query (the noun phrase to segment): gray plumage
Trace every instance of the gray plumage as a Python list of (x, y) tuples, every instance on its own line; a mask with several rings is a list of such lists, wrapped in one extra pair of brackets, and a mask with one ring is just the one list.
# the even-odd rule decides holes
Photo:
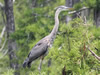
[(29, 67), (30, 67), (31, 62), (39, 57), (42, 57), (40, 56), (45, 55), (46, 51), (47, 53), (48, 47), (49, 46), (47, 41), (44, 39), (47, 37), (44, 38), (41, 40), (33, 47), (25, 61), (24, 61), (23, 65), (24, 69), (26, 66)]
[(59, 25), (59, 21), (58, 17), (60, 12), (63, 11), (67, 10), (69, 7), (63, 6), (59, 6), (56, 11), (55, 16), (55, 25), (53, 29), (49, 35), (45, 37), (41, 40), (33, 47), (25, 61), (24, 61), (23, 65), (24, 69), (27, 65), (27, 67), (31, 67), (31, 62), (38, 58), (42, 56), (44, 57), (48, 51), (48, 47), (50, 47), (50, 46), (53, 42), (53, 41), (56, 36), (58, 29)]

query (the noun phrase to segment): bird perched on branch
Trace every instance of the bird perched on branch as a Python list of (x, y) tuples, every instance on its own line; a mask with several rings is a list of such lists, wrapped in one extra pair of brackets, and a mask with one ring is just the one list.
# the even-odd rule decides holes
[(55, 17), (55, 25), (53, 29), (50, 34), (45, 37), (38, 42), (32, 49), (28, 55), (28, 56), (24, 62), (23, 65), (24, 69), (26, 67), (31, 67), (31, 65), (32, 61), (33, 61), (40, 57), (40, 63), (38, 68), (40, 72), (41, 69), (42, 62), (44, 58), (44, 57), (48, 52), (48, 46), (49, 48), (52, 44), (56, 36), (58, 29), (59, 25), (59, 21), (58, 17), (61, 11), (65, 11), (69, 9), (69, 7), (64, 6), (60, 6), (56, 8)]

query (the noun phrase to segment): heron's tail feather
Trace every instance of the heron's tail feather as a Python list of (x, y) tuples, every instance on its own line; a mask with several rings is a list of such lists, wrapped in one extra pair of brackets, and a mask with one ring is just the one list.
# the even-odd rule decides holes
[(28, 58), (24, 61), (23, 66), (23, 68), (27, 68), (25, 67), (27, 66), (29, 62), (29, 58)]

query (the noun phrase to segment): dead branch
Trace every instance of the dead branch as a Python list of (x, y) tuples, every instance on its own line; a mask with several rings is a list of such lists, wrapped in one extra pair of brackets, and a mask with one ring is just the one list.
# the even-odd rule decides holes
[(0, 58), (1, 60), (6, 54), (7, 56), (8, 51), (7, 49), (2, 56)]
[(84, 7), (78, 10), (68, 12), (68, 14), (75, 14), (84, 10), (89, 9), (88, 7)]
[(13, 2), (14, 4), (15, 0), (13, 0)]
[(6, 24), (4, 15), (5, 13), (4, 6), (0, 1), (0, 7), (2, 11), (2, 16), (4, 25), (5, 25), (2, 30), (0, 37), (0, 44), (1, 46), (2, 39), (4, 35), (4, 33), (6, 29)]
[(86, 16), (83, 17), (83, 19), (80, 15), (81, 12), (87, 9), (91, 9), (87, 7), (84, 7), (78, 10), (68, 12), (69, 16), (71, 14), (75, 14), (81, 19), (84, 24), (86, 24)]
[(76, 13), (77, 15), (84, 24), (86, 24), (86, 17), (85, 16), (82, 18), (79, 13)]
[(1, 52), (5, 46), (6, 42), (7, 42), (7, 38), (5, 38), (5, 40), (1, 48), (0, 49)]
[(4, 35), (4, 33), (6, 29), (6, 27), (4, 26), (1, 33), (0, 38), (0, 43), (1, 45), (1, 41)]
[(4, 26), (1, 33), (0, 38), (2, 38), (4, 34), (6, 27)]
[(0, 8), (3, 8), (4, 6), (0, 1)]
[(100, 61), (100, 57), (95, 54), (89, 47), (86, 47), (92, 54), (94, 57)]

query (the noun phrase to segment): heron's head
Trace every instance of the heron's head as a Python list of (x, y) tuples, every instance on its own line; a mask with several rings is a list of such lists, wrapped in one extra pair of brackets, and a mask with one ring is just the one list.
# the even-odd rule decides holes
[(56, 7), (55, 9), (61, 11), (66, 11), (72, 9), (72, 8), (64, 6), (58, 6), (60, 7)]

